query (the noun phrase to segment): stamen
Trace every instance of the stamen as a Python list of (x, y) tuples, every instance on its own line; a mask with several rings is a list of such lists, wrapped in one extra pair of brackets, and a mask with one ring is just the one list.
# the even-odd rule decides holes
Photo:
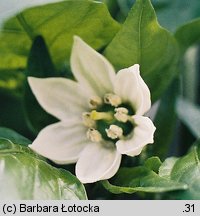
[(115, 108), (115, 112), (116, 112), (114, 115), (115, 118), (119, 121), (125, 123), (127, 122), (129, 118), (128, 113), (128, 109), (127, 109), (123, 107), (118, 107), (120, 108)]
[(99, 96), (94, 96), (90, 99), (89, 104), (91, 108), (96, 108), (101, 105), (102, 105), (103, 101), (102, 100)]
[(90, 114), (91, 119), (96, 120), (105, 120), (109, 121), (113, 119), (113, 115), (112, 112), (98, 112), (95, 110), (93, 110)]
[(121, 129), (119, 126), (115, 125), (110, 125), (109, 129), (106, 129), (107, 136), (112, 139), (116, 139), (122, 137), (123, 133), (122, 127)]
[(102, 136), (99, 131), (93, 128), (89, 128), (91, 129), (88, 129), (87, 134), (87, 138), (91, 140), (93, 142), (98, 142), (102, 141)]
[(122, 103), (122, 102), (121, 98), (117, 95), (110, 93), (106, 94), (104, 96), (104, 101), (106, 104), (110, 104), (115, 107), (116, 107)]
[(86, 112), (82, 114), (83, 124), (86, 126), (91, 128), (95, 126), (96, 123), (95, 122), (91, 117), (91, 114), (88, 112)]

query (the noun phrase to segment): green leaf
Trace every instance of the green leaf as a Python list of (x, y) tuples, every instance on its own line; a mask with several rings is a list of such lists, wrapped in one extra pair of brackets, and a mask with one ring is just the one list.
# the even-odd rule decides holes
[[(49, 77), (54, 77), (57, 75), (53, 64), (47, 48), (45, 43), (42, 37), (39, 36), (34, 40), (29, 56), (28, 60), (28, 64), (26, 72), (26, 76), (28, 77), (30, 76), (42, 78)], [(30, 129), (36, 134), (43, 128), (48, 125), (55, 122), (56, 120), (55, 118), (45, 112), (41, 107), (37, 101), (30, 88), (26, 79), (25, 85), (24, 104), (25, 106), (26, 118)]]
[(198, 142), (191, 150), (188, 154), (178, 159), (176, 158), (172, 158), (168, 159), (161, 165), (160, 170), (160, 175), (164, 176), (171, 180), (181, 183), (184, 183), (188, 185), (188, 189), (184, 191), (180, 191), (171, 193), (170, 196), (171, 199), (200, 199), (200, 189), (199, 185), (200, 179), (200, 150), (199, 146), (200, 142)]
[(152, 150), (152, 154), (157, 156), (162, 159), (165, 159), (167, 155), (170, 148), (171, 147), (169, 147), (172, 142), (173, 137), (175, 132), (177, 116), (176, 118), (176, 101), (179, 91), (179, 80), (175, 79), (169, 87), (161, 99), (160, 103), (154, 122), (156, 129), (155, 135), (154, 138), (154, 144), (151, 146)]
[(176, 109), (176, 113), (177, 111), (178, 116), (183, 123), (189, 128), (192, 133), (196, 138), (200, 138), (200, 107), (196, 106), (198, 105), (193, 104), (188, 101), (184, 99), (179, 98), (177, 104)]
[(199, 70), (198, 66), (199, 62), (199, 48), (198, 43), (197, 45), (190, 47), (186, 52), (183, 57), (181, 67), (181, 80), (182, 90), (181, 94), (188, 100), (192, 102), (196, 101), (196, 100), (198, 96), (198, 87), (199, 83), (198, 82)]
[[(136, 0), (114, 0), (117, 1), (116, 4), (118, 3), (118, 6), (119, 8), (117, 12), (119, 12), (115, 15), (117, 15), (115, 18), (121, 21), (122, 20), (126, 18), (129, 11), (135, 1)], [(167, 0), (151, 0), (152, 3), (156, 11), (158, 11), (168, 6), (169, 5), (169, 1)], [(106, 0), (104, 1), (113, 2), (113, 0), (112, 0)]]
[(18, 144), (26, 146), (32, 143), (31, 142), (31, 141), (18, 133), (13, 130), (12, 130), (8, 128), (0, 127), (0, 137), (3, 138), (7, 139), (14, 143), (14, 144)]
[(200, 18), (195, 20), (194, 20), (178, 28), (175, 34), (175, 36), (181, 48), (182, 52), (183, 52), (192, 45), (199, 42), (200, 40)]
[(48, 51), (48, 49), (43, 38), (41, 36), (37, 36), (34, 40), (30, 51), (28, 59), (28, 63), (26, 72), (26, 76), (44, 77), (52, 77), (57, 75), (55, 69)]
[(0, 15), (0, 28), (1, 26), (5, 20), (17, 13), (17, 12), (21, 11), (26, 8), (33, 7), (35, 5), (45, 4), (53, 2), (57, 2), (61, 0), (36, 0), (32, 1), (22, 0), (18, 1), (8, 0), (1, 0), (0, 3), (1, 12)]
[(141, 73), (143, 78), (150, 88), (152, 95), (153, 102), (160, 96), (170, 83), (177, 73), (177, 63), (179, 54), (177, 44), (175, 40), (168, 31), (164, 29), (158, 24), (155, 12), (149, 0), (137, 0), (130, 12), (120, 31), (116, 35), (112, 41), (108, 46), (105, 51), (105, 56), (119, 69), (127, 67), (137, 63), (141, 65)]
[(30, 200), (35, 199), (39, 200), (40, 199), (52, 199), (56, 200), (61, 199), (87, 199), (84, 187), (78, 180), (77, 178), (67, 171), (61, 169), (57, 169), (51, 166), (42, 160), (34, 154), (27, 148), (17, 145), (15, 145), (8, 140), (0, 139), (0, 170), (1, 182), (0, 195), (1, 199), (28, 199)]
[(167, 158), (163, 163), (161, 167), (160, 165), (159, 172), (159, 176), (170, 179), (172, 169), (174, 165), (178, 159), (179, 158), (173, 157), (169, 157), (171, 158)]
[[(133, 168), (121, 168), (112, 181), (110, 182), (106, 180), (102, 181), (103, 186), (108, 190), (113, 193), (117, 194), (122, 193), (126, 193), (130, 194), (136, 192), (146, 192), (155, 193), (171, 191), (178, 190), (183, 190), (187, 189), (187, 185), (183, 183), (179, 183), (169, 179), (161, 177), (156, 173), (150, 169), (144, 166), (141, 166)], [(152, 161), (153, 159), (155, 163), (155, 158), (150, 160)], [(157, 166), (156, 170), (159, 167)]]
[(0, 60), (1, 58), (0, 68), (25, 68), (27, 57), (32, 43), (36, 36), (43, 36), (46, 42), (55, 65), (59, 68), (63, 68), (65, 64), (69, 64), (69, 60), (73, 39), (73, 35), (78, 35), (84, 39), (89, 44), (93, 47), (98, 50), (107, 45), (112, 39), (120, 27), (118, 23), (112, 19), (105, 5), (104, 4), (90, 1), (86, 1), (76, 0), (78, 1), (69, 0), (36, 7), (23, 11), (7, 21), (1, 31), (0, 38)]
[(160, 165), (161, 167), (162, 162), (160, 161), (159, 157), (155, 156), (150, 158), (149, 158), (145, 161), (144, 166), (149, 169), (152, 170), (157, 173), (159, 169)]

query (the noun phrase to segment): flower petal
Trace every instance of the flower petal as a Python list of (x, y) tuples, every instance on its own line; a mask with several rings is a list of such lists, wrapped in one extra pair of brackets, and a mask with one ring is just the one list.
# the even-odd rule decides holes
[(131, 156), (135, 156), (140, 154), (144, 146), (150, 143), (152, 143), (155, 141), (153, 140), (155, 129), (156, 129), (152, 121), (147, 117), (140, 116), (134, 115), (133, 118), (134, 122), (136, 125), (130, 138), (126, 140), (120, 140), (116, 142), (117, 149), (121, 154), (125, 154)]
[(31, 77), (29, 77), (28, 80), (29, 83), (34, 95), (44, 110), (61, 120), (65, 120), (71, 115), (81, 115), (82, 111), (86, 111), (87, 104), (87, 100), (83, 94), (79, 84), (71, 80), (63, 78), (47, 78), (43, 79)]
[(115, 76), (115, 72), (111, 64), (100, 54), (93, 49), (82, 40), (79, 37), (75, 36), (74, 38), (74, 42), (72, 50), (71, 59), (71, 65), (72, 71), (75, 77), (81, 85), (82, 85), (87, 88), (85, 89), (90, 89), (91, 96), (96, 96), (94, 95), (102, 96), (106, 93), (112, 92), (113, 91), (112, 80), (113, 80)]
[(67, 122), (61, 122), (50, 125), (43, 129), (39, 134), (32, 144), (33, 145), (29, 145), (30, 148), (39, 154), (59, 164), (67, 164), (76, 162), (78, 160), (80, 153), (83, 149), (88, 144), (88, 140), (86, 137), (86, 128), (81, 124), (79, 119), (70, 118)]
[(127, 68), (121, 70), (117, 73), (116, 78), (114, 85), (114, 92), (121, 97), (123, 101), (131, 103), (137, 115), (142, 115), (150, 109), (151, 105), (150, 91), (140, 75), (139, 66), (140, 65), (136, 64), (131, 67)]
[(105, 179), (109, 179), (110, 178), (116, 173), (119, 168), (121, 160), (121, 154), (119, 154), (114, 146), (108, 147), (104, 146), (104, 144), (100, 143), (92, 143), (86, 147), (81, 154), (79, 159), (76, 165), (76, 175), (82, 183), (90, 183)]

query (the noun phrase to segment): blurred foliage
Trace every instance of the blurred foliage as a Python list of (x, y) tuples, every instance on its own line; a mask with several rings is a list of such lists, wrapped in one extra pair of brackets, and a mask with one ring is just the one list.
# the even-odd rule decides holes
[(22, 98), (12, 96), (12, 95), (5, 93), (7, 94), (0, 93), (0, 98), (1, 102), (0, 107), (0, 126), (3, 127), (7, 127), (12, 129), (18, 132), (31, 139), (32, 139), (32, 135), (31, 135), (30, 131), (27, 126), (24, 113), (24, 107)]
[(185, 124), (186, 124), (196, 138), (199, 139), (200, 137), (200, 107), (194, 104), (189, 102), (189, 101), (179, 98), (179, 100), (177, 102), (177, 107), (176, 105), (177, 113), (178, 115), (181, 120)]
[[(154, 121), (157, 128), (155, 135), (155, 143), (144, 151), (143, 155), (149, 156), (156, 155), (143, 162), (143, 156), (132, 158), (124, 157), (123, 166), (129, 164), (128, 167), (121, 168), (114, 178), (102, 182), (105, 189), (115, 194), (125, 193), (122, 199), (149, 198), (155, 198), (158, 192), (160, 198), (179, 199), (200, 199), (199, 182), (199, 142), (193, 144), (192, 139), (200, 139), (200, 110), (199, 105), (200, 91), (200, 53), (198, 45), (200, 38), (200, 7), (199, 0), (102, 0), (105, 4), (84, 0), (69, 0), (35, 7), (22, 11), (5, 22), (0, 32), (0, 138), (0, 148), (1, 154), (0, 163), (5, 163), (5, 168), (1, 172), (3, 186), (0, 190), (0, 194), (8, 198), (35, 199), (41, 198), (46, 199), (87, 199), (83, 185), (69, 172), (55, 168), (60, 166), (54, 164), (50, 165), (22, 145), (28, 145), (42, 128), (56, 120), (42, 109), (35, 99), (27, 83), (27, 76), (44, 77), (67, 77), (73, 79), (69, 64), (73, 35), (78, 35), (94, 48), (105, 55), (113, 64), (117, 70), (137, 63), (141, 64), (141, 75), (150, 88), (153, 102), (159, 100), (159, 106)], [(118, 198), (105, 191), (100, 183), (87, 187), (91, 197), (100, 197), (101, 199)], [(10, 197), (5, 188), (15, 191), (15, 197)], [(40, 190), (32, 191), (31, 184), (36, 184), (40, 186)], [(191, 150), (180, 158), (173, 157), (167, 158), (172, 155), (176, 156), (184, 153), (189, 149)], [(25, 182), (26, 176), (30, 176), (30, 185)], [(53, 182), (53, 191), (48, 182), (51, 178)], [(35, 173), (37, 177), (37, 182), (33, 182)], [(62, 197), (57, 191), (63, 190)], [(69, 166), (61, 166), (65, 169), (69, 170)], [(13, 172), (17, 179), (12, 179)], [(165, 160), (162, 164), (161, 160)]]
[(153, 151), (152, 154), (164, 159), (168, 156), (171, 149), (175, 150), (175, 146), (171, 147), (174, 135), (175, 135), (176, 129), (177, 116), (176, 115), (176, 101), (180, 90), (178, 89), (180, 88), (179, 79), (175, 79), (169, 87), (168, 89), (163, 96), (160, 101), (160, 104), (155, 117), (154, 123), (157, 129), (155, 130), (154, 144), (152, 147)]
[(25, 79), (24, 72), (23, 70), (17, 69), (15, 70), (3, 69), (1, 70), (0, 71), (0, 90), (3, 94), (4, 92), (8, 93), (13, 96), (20, 97), (23, 93), (23, 84)]
[[(189, 47), (192, 45), (198, 43), (196, 42), (200, 42), (200, 19), (196, 19), (184, 25), (177, 29), (175, 36), (179, 44), (182, 51), (183, 52)], [(192, 31), (192, 35), (191, 33)], [(200, 17), (200, 14), (199, 15)]]

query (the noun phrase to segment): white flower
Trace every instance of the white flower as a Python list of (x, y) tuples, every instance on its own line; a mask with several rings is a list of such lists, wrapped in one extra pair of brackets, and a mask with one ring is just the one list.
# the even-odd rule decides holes
[(151, 103), (149, 90), (140, 75), (138, 63), (128, 68), (121, 70), (116, 74), (111, 64), (105, 58), (90, 47), (78, 37), (74, 37), (74, 42), (71, 57), (71, 68), (74, 76), (77, 82), (64, 78), (47, 78), (43, 79), (30, 77), (28, 79), (29, 83), (34, 94), (40, 104), (46, 111), (59, 119), (59, 122), (46, 127), (37, 136), (30, 148), (42, 155), (59, 164), (65, 164), (76, 163), (76, 176), (84, 183), (90, 183), (110, 178), (116, 173), (119, 168), (122, 154), (133, 156), (139, 155), (146, 144), (153, 143), (153, 136), (155, 128), (152, 122), (149, 118), (142, 116), (150, 109)]

